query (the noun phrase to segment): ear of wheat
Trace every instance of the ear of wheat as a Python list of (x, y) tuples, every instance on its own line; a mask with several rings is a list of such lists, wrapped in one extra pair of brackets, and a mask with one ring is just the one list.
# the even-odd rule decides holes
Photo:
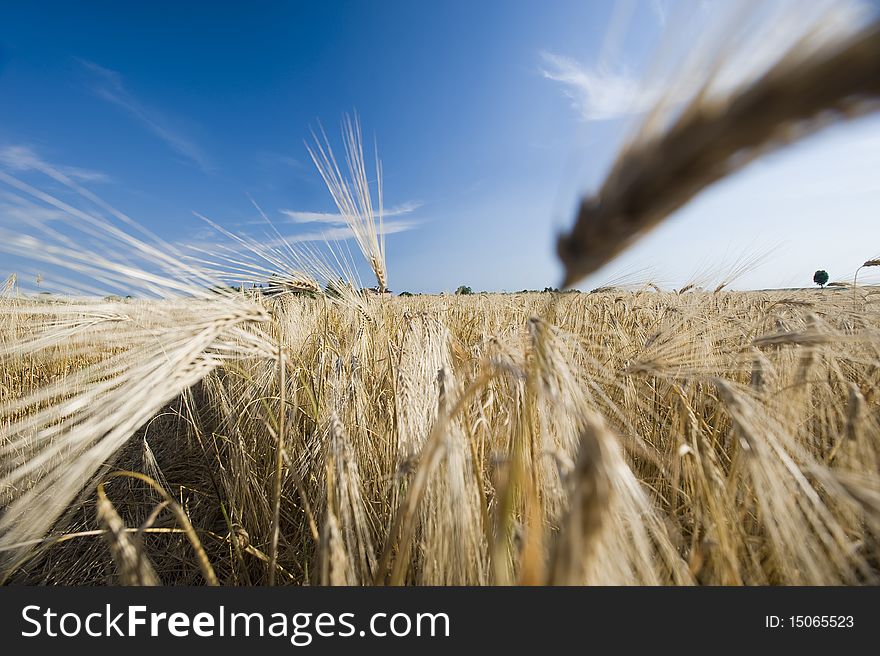
[(367, 173), (359, 119), (345, 116), (343, 120), (343, 143), (348, 176), (341, 171), (326, 134), (321, 127), (321, 141), (313, 132), (313, 144), (306, 144), (310, 155), (326, 184), (342, 217), (375, 276), (379, 292), (384, 292), (387, 288), (381, 166), (377, 155), (375, 163), (376, 186), (378, 197), (378, 209), (374, 208), (370, 182)]
[[(188, 264), (173, 246), (154, 240), (139, 239), (97, 213), (84, 211), (1, 172), (1, 180), (35, 200), (64, 211), (67, 221), (64, 234), (36, 221), (30, 226), (37, 236), (0, 229), (0, 250), (13, 250), (18, 257), (52, 266), (54, 274), (47, 282), (57, 289), (90, 293), (123, 290), (161, 299), (128, 303), (62, 298), (50, 303), (28, 296), (2, 309), (10, 323), (31, 324), (33, 331), (0, 347), (0, 356), (6, 366), (33, 358), (51, 358), (55, 349), (64, 344), (70, 356), (83, 358), (87, 364), (67, 376), (0, 404), (0, 500), (4, 509), (0, 519), (0, 560), (14, 563), (20, 551), (16, 546), (43, 537), (76, 496), (130, 437), (165, 405), (225, 361), (245, 354), (272, 359), (277, 348), (253, 327), (269, 319), (265, 309), (238, 295), (217, 289), (217, 281), (208, 270)], [(94, 251), (82, 246), (92, 242)]]
[(854, 292), (855, 294), (857, 283), (858, 275), (862, 268), (868, 268), (873, 267), (880, 266), (880, 258), (873, 258), (868, 260), (867, 260), (859, 267), (856, 270), (852, 284), (854, 288)]
[(798, 44), (757, 80), (721, 97), (697, 93), (666, 130), (658, 134), (649, 129), (621, 153), (597, 194), (583, 198), (572, 230), (558, 239), (557, 252), (565, 268), (563, 284), (568, 287), (599, 268), (711, 184), (736, 171), (765, 152), (797, 140), (829, 124), (876, 110), (880, 89), (880, 21), (876, 21), (858, 31), (814, 50), (808, 38)]
[(151, 563), (137, 543), (132, 538), (126, 530), (125, 524), (106, 495), (103, 485), (99, 485), (97, 489), (97, 521), (106, 531), (105, 536), (118, 571), (120, 585), (138, 586), (159, 585), (161, 584)]

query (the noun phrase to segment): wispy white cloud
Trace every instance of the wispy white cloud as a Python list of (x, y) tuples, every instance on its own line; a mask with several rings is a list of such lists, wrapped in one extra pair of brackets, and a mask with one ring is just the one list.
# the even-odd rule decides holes
[(35, 152), (32, 147), (25, 145), (9, 145), (0, 148), (0, 165), (10, 171), (19, 172), (35, 170), (44, 172), (51, 169), (61, 173), (69, 178), (78, 182), (89, 183), (105, 183), (111, 181), (111, 177), (102, 172), (79, 167), (60, 165), (48, 162)]
[[(248, 235), (240, 234), (244, 238), (257, 240), (266, 249), (283, 248), (285, 244), (290, 244), (306, 242), (340, 242), (354, 239), (354, 235), (350, 228), (343, 226), (334, 226), (320, 230), (316, 230), (295, 234), (283, 234), (283, 238), (273, 235), (268, 235), (264, 238), (259, 238), (252, 234)], [(201, 229), (192, 233), (189, 240), (185, 242), (179, 242), (178, 245), (185, 248), (193, 248), (204, 251), (213, 252), (221, 248), (227, 250), (242, 250), (242, 246), (229, 239), (222, 238), (218, 240), (218, 233), (212, 229)], [(389, 221), (384, 221), (382, 230), (377, 232), (381, 235), (390, 235), (404, 232), (417, 228), (423, 221), (409, 218), (407, 219), (393, 219)]]
[[(301, 211), (286, 209), (280, 211), (290, 222), (299, 224), (318, 223), (340, 226), (344, 226), (346, 222), (343, 216), (338, 213), (328, 213)], [(424, 204), (416, 201), (410, 201), (394, 207), (390, 208), (384, 210), (383, 214), (384, 218), (401, 216), (409, 214), (420, 208)], [(390, 222), (385, 222), (386, 230)]]
[[(354, 234), (349, 227), (339, 226), (323, 230), (319, 230), (293, 235), (284, 239), (288, 242), (323, 241), (343, 241), (354, 238)], [(383, 222), (382, 229), (376, 232), (381, 235), (387, 235), (399, 233), (411, 230), (419, 226), (421, 222), (414, 219), (397, 219)]]
[(540, 73), (546, 78), (559, 83), (580, 117), (586, 121), (598, 121), (646, 113), (662, 100), (667, 108), (672, 108), (703, 90), (722, 96), (758, 78), (793, 48), (798, 47), (805, 53), (841, 39), (865, 24), (872, 14), (862, 0), (816, 0), (810, 3), (773, 0), (757, 4), (744, 13), (736, 2), (713, 5), (712, 9), (676, 14), (676, 20), (668, 21), (668, 6), (661, 0), (656, 0), (650, 4), (658, 22), (669, 34), (662, 49), (656, 53), (649, 67), (650, 77), (638, 75), (625, 67), (614, 67), (603, 62), (597, 65), (585, 64), (567, 56), (547, 51), (540, 53)]
[(563, 92), (572, 101), (572, 105), (584, 121), (606, 120), (645, 112), (656, 102), (661, 91), (659, 87), (646, 86), (629, 72), (613, 72), (603, 67), (592, 67), (586, 66), (569, 57), (548, 52), (542, 52), (541, 59), (543, 64), (540, 70), (544, 77), (561, 84)]
[(127, 90), (121, 74), (116, 71), (106, 68), (87, 60), (79, 59), (81, 66), (92, 75), (93, 81), (91, 89), (98, 97), (123, 109), (142, 124), (170, 148), (196, 165), (205, 172), (213, 171), (213, 165), (200, 146), (191, 139), (171, 127), (167, 118), (155, 109), (147, 106)]

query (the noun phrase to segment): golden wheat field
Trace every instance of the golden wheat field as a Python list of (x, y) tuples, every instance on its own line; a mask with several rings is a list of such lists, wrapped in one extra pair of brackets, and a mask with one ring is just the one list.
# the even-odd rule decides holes
[[(366, 298), (357, 307), (323, 298), (241, 296), (211, 309), (160, 301), (32, 304), (7, 296), (2, 329), (3, 415), (4, 578), (18, 583), (311, 584), (849, 584), (877, 582), (880, 487), (878, 482), (880, 294), (869, 289), (774, 292), (663, 292), (650, 288), (593, 293)], [(60, 422), (73, 422), (81, 438), (72, 445), (44, 430), (39, 445), (15, 437)], [(125, 419), (138, 430), (119, 450), (93, 457)], [(74, 452), (100, 464), (95, 485), (82, 487), (90, 471), (70, 471)], [(31, 395), (63, 379), (66, 399)], [(38, 345), (41, 331), (66, 329), (64, 341)], [(192, 387), (184, 388), (203, 366), (211, 370)], [(174, 318), (175, 330), (160, 327), (167, 312)], [(195, 353), (185, 332), (202, 336)], [(19, 510), (28, 521), (12, 523)]]

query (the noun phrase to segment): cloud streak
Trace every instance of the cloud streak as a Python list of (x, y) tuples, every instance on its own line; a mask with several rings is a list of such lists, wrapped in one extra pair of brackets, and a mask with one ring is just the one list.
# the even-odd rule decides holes
[(570, 57), (543, 51), (540, 55), (542, 61), (541, 74), (547, 79), (560, 83), (564, 94), (571, 100), (572, 106), (584, 121), (601, 121), (646, 112), (660, 98), (661, 88), (646, 86), (629, 73), (615, 73), (603, 67), (588, 68)]
[[(284, 209), (280, 211), (291, 223), (302, 224), (319, 223), (337, 226), (346, 226), (346, 219), (340, 213), (324, 213)], [(415, 201), (410, 201), (383, 211), (383, 218), (402, 216), (409, 214), (422, 207), (423, 203)], [(388, 223), (386, 220), (385, 224), (387, 229)]]
[(211, 172), (214, 167), (200, 146), (191, 139), (169, 127), (167, 119), (154, 109), (148, 107), (126, 89), (122, 76), (117, 72), (89, 61), (80, 59), (79, 64), (92, 75), (93, 81), (91, 89), (98, 97), (121, 108), (138, 121), (171, 149), (194, 164), (204, 172)]
[(111, 177), (102, 172), (79, 167), (52, 164), (43, 159), (31, 147), (24, 145), (11, 145), (0, 148), (0, 166), (14, 172), (54, 170), (77, 182), (90, 183), (106, 183), (111, 181)]
[[(723, 97), (754, 81), (796, 46), (805, 52), (834, 42), (854, 32), (868, 20), (872, 14), (860, 0), (815, 0), (812, 4), (778, 1), (763, 2), (744, 14), (734, 5), (720, 7), (712, 11), (702, 9), (668, 25), (668, 6), (660, 0), (656, 0), (650, 5), (659, 26), (675, 39), (667, 38), (646, 68), (651, 73), (650, 77), (636, 75), (624, 67), (613, 69), (605, 64), (588, 65), (561, 54), (545, 51), (540, 53), (540, 75), (558, 83), (583, 121), (601, 121), (646, 113), (662, 101), (665, 108), (673, 108), (704, 90), (711, 95)], [(662, 63), (659, 69), (654, 64), (658, 61)]]
[[(269, 236), (265, 239), (260, 239), (252, 235), (239, 234), (245, 239), (258, 241), (262, 246), (268, 249), (282, 249), (287, 244), (291, 244), (307, 242), (341, 242), (354, 239), (354, 235), (350, 228), (343, 226), (335, 226), (320, 230), (314, 230), (297, 234), (285, 235), (280, 238), (276, 235)], [(200, 231), (193, 235), (195, 239), (188, 242), (179, 242), (178, 246), (206, 251), (212, 251), (220, 247), (229, 250), (240, 250), (245, 247), (231, 241), (218, 241), (210, 238), (218, 233), (212, 231)], [(406, 219), (394, 219), (384, 222), (382, 230), (377, 232), (381, 235), (390, 235), (404, 232), (414, 229), (423, 223), (419, 220), (408, 218)]]
[[(323, 230), (318, 230), (285, 237), (285, 240), (290, 243), (310, 241), (343, 241), (354, 238), (354, 234), (350, 228), (343, 226), (339, 226)], [(381, 230), (377, 229), (378, 235), (387, 235), (399, 233), (412, 230), (422, 223), (414, 219), (397, 219), (384, 222)]]

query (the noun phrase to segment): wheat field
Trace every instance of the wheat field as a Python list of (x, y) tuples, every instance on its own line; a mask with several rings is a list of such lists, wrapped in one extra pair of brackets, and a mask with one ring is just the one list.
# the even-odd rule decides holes
[[(474, 584), (848, 584), (877, 582), (880, 507), (877, 448), (880, 374), (879, 294), (870, 288), (789, 292), (662, 292), (645, 288), (633, 291), (365, 299), (359, 306), (298, 296), (240, 299), (265, 313), (228, 340), (226, 358), (192, 387), (175, 393), (98, 472), (104, 488), (87, 487), (54, 521), (50, 536), (4, 552), (8, 582), (94, 584), (112, 581), (176, 584)], [(169, 308), (166, 301), (127, 301), (84, 309), (57, 302), (70, 325), (89, 325), (87, 342), (70, 335), (52, 347), (24, 354), (13, 348), (39, 318), (17, 312), (3, 327), (3, 393), (5, 402), (90, 370), (109, 380), (106, 367), (121, 355), (125, 371), (154, 367), (145, 353), (112, 348), (128, 321), (147, 326), (165, 311), (184, 325), (192, 308)], [(40, 409), (5, 403), (4, 442)], [(261, 357), (248, 342), (250, 338), (280, 345), (281, 352)], [(40, 482), (20, 475), (13, 499)], [(22, 462), (26, 454), (4, 446), (5, 463)], [(72, 473), (62, 469), (51, 485), (64, 488)], [(57, 453), (63, 467), (71, 462), (68, 451)], [(135, 380), (124, 380), (128, 403)], [(106, 403), (112, 389), (91, 402)]]

